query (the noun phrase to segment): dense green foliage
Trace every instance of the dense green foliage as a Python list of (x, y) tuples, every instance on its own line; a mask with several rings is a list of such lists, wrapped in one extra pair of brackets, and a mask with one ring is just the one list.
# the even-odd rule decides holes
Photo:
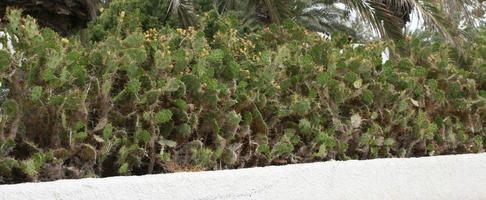
[[(223, 15), (229, 12), (234, 12), (240, 19), (240, 29), (254, 30), (261, 26), (266, 27), (272, 24), (282, 25), (285, 20), (291, 19), (299, 23), (308, 30), (331, 34), (336, 31), (346, 32), (359, 40), (366, 40), (372, 37), (380, 37), (385, 40), (392, 40), (396, 41), (405, 39), (407, 35), (405, 29), (407, 22), (415, 21), (420, 23), (422, 28), (435, 31), (451, 42), (459, 45), (463, 41), (469, 41), (470, 36), (466, 33), (486, 24), (485, 16), (486, 10), (482, 0), (423, 0), (419, 1), (413, 0), (163, 0), (111, 0), (101, 4), (108, 11), (102, 14), (101, 19), (93, 25), (96, 29), (95, 33), (99, 34), (116, 24), (116, 20), (113, 14), (118, 14), (123, 10), (129, 13), (135, 13), (141, 20), (142, 27), (149, 28), (168, 26), (175, 28), (198, 27), (198, 17), (214, 9), (218, 15)], [(93, 35), (93, 39), (99, 39), (100, 35)]]
[[(170, 172), (182, 170), (221, 169), (316, 161), (420, 156), (461, 153), (484, 152), (486, 117), (486, 35), (483, 30), (465, 50), (469, 54), (460, 56), (457, 49), (437, 38), (428, 41), (412, 38), (398, 44), (409, 47), (411, 54), (407, 57), (396, 57), (382, 64), (382, 52), (386, 47), (384, 42), (372, 42), (356, 46), (349, 41), (347, 35), (334, 34), (331, 41), (307, 31), (290, 20), (253, 33), (238, 33), (238, 18), (230, 14), (218, 18), (213, 11), (200, 19), (201, 28), (187, 30), (166, 28), (143, 30), (141, 20), (134, 15), (117, 16), (101, 40), (84, 49), (77, 41), (63, 39), (49, 29), (40, 30), (32, 19), (22, 20), (19, 11), (8, 14), (10, 23), (0, 29), (19, 38), (12, 41), (16, 52), (12, 54), (4, 49), (0, 50), (0, 74), (4, 87), (11, 89), (1, 103), (0, 136), (0, 183), (56, 179)], [(7, 37), (1, 37), (0, 42), (6, 47)]]

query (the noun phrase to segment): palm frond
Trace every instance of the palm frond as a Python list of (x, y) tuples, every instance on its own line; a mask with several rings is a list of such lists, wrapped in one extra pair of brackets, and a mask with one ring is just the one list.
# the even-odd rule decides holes
[(402, 29), (404, 28), (406, 23), (410, 20), (410, 14), (413, 8), (413, 4), (407, 0), (371, 0), (367, 1), (361, 0), (347, 0), (345, 2), (357, 11), (365, 21), (366, 21), (372, 26), (373, 30), (377, 31), (379, 35), (383, 38), (396, 40), (403, 39), (404, 37)]
[(166, 14), (164, 21), (166, 21), (169, 16), (174, 16), (178, 17), (181, 22), (181, 25), (185, 28), (196, 25), (195, 19), (194, 8), (191, 0), (170, 0), (165, 2), (166, 4), (167, 9)]
[(301, 13), (297, 15), (294, 19), (299, 22), (305, 27), (310, 30), (330, 34), (336, 31), (345, 32), (355, 37), (357, 36), (356, 30), (353, 28), (349, 22), (349, 15), (350, 13), (348, 9), (342, 9), (331, 3), (323, 2), (325, 3), (320, 3), (310, 4), (301, 4), (306, 9), (302, 9)]

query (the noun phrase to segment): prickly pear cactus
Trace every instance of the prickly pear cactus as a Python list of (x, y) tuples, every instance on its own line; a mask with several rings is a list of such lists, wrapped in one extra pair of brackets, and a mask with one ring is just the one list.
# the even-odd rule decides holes
[[(456, 48), (441, 41), (429, 41), (413, 38), (403, 42), (410, 47), (410, 56), (395, 58), (383, 63), (381, 55), (388, 44), (381, 42), (372, 42), (359, 46), (348, 43), (346, 35), (333, 35), (332, 41), (304, 29), (290, 20), (285, 21), (282, 27), (276, 26), (250, 33), (242, 33), (235, 17), (231, 15), (216, 17), (214, 11), (200, 18), (201, 27), (184, 29), (141, 27), (136, 14), (121, 14), (105, 9), (106, 13), (115, 14), (113, 27), (108, 32), (96, 33), (100, 27), (94, 27), (92, 34), (101, 36), (86, 49), (76, 40), (62, 38), (50, 29), (39, 30), (34, 20), (28, 17), (23, 21), (19, 11), (8, 11), (9, 24), (0, 26), (0, 30), (16, 38), (11, 42), (16, 52), (0, 49), (1, 100), (0, 105), (0, 183), (87, 177), (156, 173), (197, 169), (220, 169), (315, 161), (420, 156), (459, 153), (484, 152), (486, 137), (484, 130), (486, 119), (485, 34), (477, 35), (474, 43), (465, 49), (468, 54), (459, 55)], [(8, 39), (2, 35), (0, 42), (5, 47)]]

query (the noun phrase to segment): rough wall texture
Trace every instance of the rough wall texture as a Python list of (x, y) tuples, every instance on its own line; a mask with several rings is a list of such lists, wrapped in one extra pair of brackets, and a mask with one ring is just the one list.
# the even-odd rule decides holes
[(189, 173), (178, 173), (140, 176), (116, 177), (97, 179), (65, 180), (42, 183), (30, 183), (11, 185), (0, 185), (0, 200), (33, 200), (44, 199), (71, 200), (89, 200), (93, 199), (114, 200), (130, 200), (135, 199), (152, 200), (166, 199), (189, 200), (226, 200), (283, 199), (289, 200), (314, 199), (358, 199), (362, 200), (389, 199), (399, 200), (418, 199), (436, 200), (451, 199), (486, 199), (486, 191), (483, 187), (486, 183), (486, 154), (468, 154), (464, 155), (443, 156), (399, 159), (380, 159), (361, 161), (336, 161), (245, 169)]
[(68, 35), (81, 28), (86, 28), (89, 21), (95, 18), (96, 14), (96, 0), (0, 0), (0, 16), (4, 15), (7, 7), (20, 8), (24, 10), (24, 14), (27, 14), (37, 19), (39, 24), (51, 28), (62, 35)]

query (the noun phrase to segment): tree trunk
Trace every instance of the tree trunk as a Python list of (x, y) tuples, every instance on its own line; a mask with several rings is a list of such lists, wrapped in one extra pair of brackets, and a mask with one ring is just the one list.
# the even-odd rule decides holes
[(87, 38), (87, 28), (82, 28), (80, 32), (80, 37), (81, 43), (85, 46), (87, 46), (87, 41), (88, 43)]

